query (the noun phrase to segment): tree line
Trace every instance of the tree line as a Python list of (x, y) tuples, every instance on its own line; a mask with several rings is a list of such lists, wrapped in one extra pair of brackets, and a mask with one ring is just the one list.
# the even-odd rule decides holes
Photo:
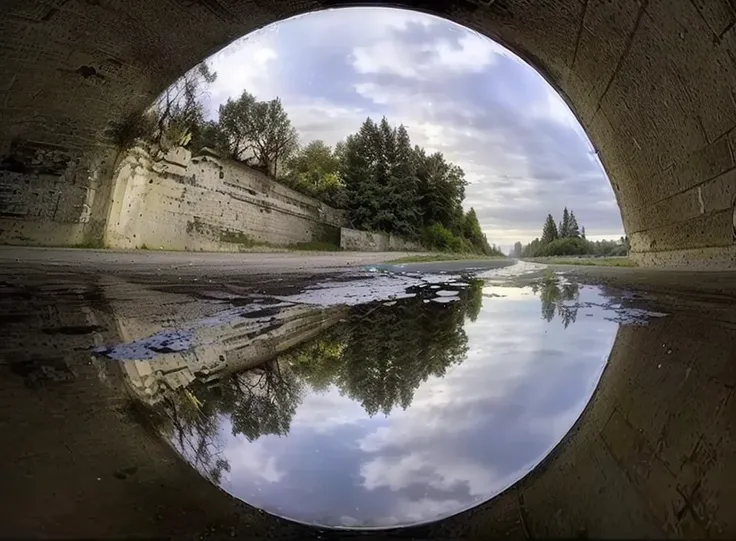
[(157, 151), (163, 152), (174, 146), (184, 146), (196, 151), (208, 146), (226, 157), (257, 169), (295, 190), (347, 211), (349, 225), (354, 228), (395, 234), (421, 243), (428, 248), (447, 251), (502, 255), (496, 246), (490, 244), (482, 230), (475, 209), (463, 210), (466, 182), (463, 170), (449, 161), (439, 152), (430, 153), (416, 145), (412, 146), (408, 132), (403, 125), (392, 126), (385, 117), (377, 122), (368, 117), (358, 131), (332, 147), (319, 140), (300, 146), (298, 134), (279, 99), (260, 101), (247, 91), (221, 105), (216, 120), (206, 120), (202, 99), (208, 87), (217, 77), (204, 62), (193, 69), (163, 93), (144, 116), (121, 128), (121, 146), (130, 146), (133, 141), (145, 140)]
[(580, 226), (572, 210), (570, 212), (565, 206), (561, 222), (557, 223), (552, 214), (548, 214), (542, 228), (541, 236), (534, 239), (531, 243), (524, 245), (520, 242), (516, 242), (511, 254), (514, 257), (537, 257), (575, 255), (591, 255), (612, 256), (627, 255), (629, 250), (628, 237), (621, 237), (618, 241), (606, 240), (592, 242), (587, 239), (585, 227)]

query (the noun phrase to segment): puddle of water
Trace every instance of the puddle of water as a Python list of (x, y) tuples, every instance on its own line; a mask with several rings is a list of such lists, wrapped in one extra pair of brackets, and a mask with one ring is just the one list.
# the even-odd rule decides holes
[[(206, 353), (237, 366), (237, 355), (249, 355), (256, 347), (282, 354), (258, 367), (208, 379), (191, 374), (185, 380), (165, 378), (149, 385), (142, 372), (139, 381), (159, 430), (195, 468), (232, 495), (276, 515), (324, 527), (371, 528), (418, 524), (452, 515), (499, 494), (540, 462), (570, 429), (590, 399), (607, 360), (619, 324), (642, 323), (658, 315), (613, 304), (600, 289), (552, 279), (524, 288), (494, 285), (492, 280), (379, 275), (365, 283), (335, 283), (281, 299), (295, 324), (277, 335), (271, 330), (242, 345), (230, 318), (224, 318), (233, 333), (225, 341), (208, 343)], [(305, 333), (304, 328), (314, 328), (314, 311), (321, 313), (319, 332)], [(291, 304), (309, 301), (311, 306)]]

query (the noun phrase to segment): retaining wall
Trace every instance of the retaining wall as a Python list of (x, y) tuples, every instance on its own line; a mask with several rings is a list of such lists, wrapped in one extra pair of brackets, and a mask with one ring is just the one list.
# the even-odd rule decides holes
[(106, 246), (112, 248), (140, 248), (182, 250), (237, 251), (261, 245), (285, 246), (316, 241), (340, 245), (340, 227), (345, 221), (344, 213), (277, 183), (262, 173), (238, 163), (223, 159), (207, 150), (194, 157), (184, 148), (173, 149), (162, 159), (154, 161), (146, 151), (135, 147), (118, 167), (114, 180), (112, 198), (104, 241)]
[(418, 243), (406, 240), (398, 236), (389, 234), (374, 232), (369, 232), (342, 227), (340, 231), (340, 245), (341, 249), (349, 251), (373, 251), (377, 252), (388, 251), (424, 251), (424, 248)]

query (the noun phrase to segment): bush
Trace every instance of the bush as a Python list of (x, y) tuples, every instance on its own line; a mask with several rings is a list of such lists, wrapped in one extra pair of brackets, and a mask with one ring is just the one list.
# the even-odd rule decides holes
[(533, 256), (556, 256), (581, 255), (594, 253), (594, 248), (587, 240), (580, 238), (558, 238), (551, 242), (540, 247)]
[(466, 239), (456, 236), (448, 229), (440, 224), (435, 224), (425, 228), (422, 233), (422, 244), (427, 248), (436, 250), (456, 252), (470, 252), (474, 251), (472, 246)]

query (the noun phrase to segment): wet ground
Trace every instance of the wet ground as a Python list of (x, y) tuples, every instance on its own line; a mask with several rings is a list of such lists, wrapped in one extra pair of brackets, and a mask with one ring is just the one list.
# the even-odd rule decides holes
[(362, 265), (286, 275), (239, 270), (233, 261), (213, 274), (204, 260), (180, 271), (138, 261), (133, 268), (64, 259), (63, 264), (6, 260), (0, 278), (0, 321), (6, 338), (0, 346), (1, 465), (5, 488), (0, 514), (1, 536), (324, 538), (352, 537), (356, 528), (370, 536), (424, 539), (569, 536), (729, 537), (736, 533), (735, 458), (736, 311), (733, 274), (638, 273), (631, 269), (568, 269), (526, 264), (491, 269), (473, 263), (391, 266), (374, 259)]

